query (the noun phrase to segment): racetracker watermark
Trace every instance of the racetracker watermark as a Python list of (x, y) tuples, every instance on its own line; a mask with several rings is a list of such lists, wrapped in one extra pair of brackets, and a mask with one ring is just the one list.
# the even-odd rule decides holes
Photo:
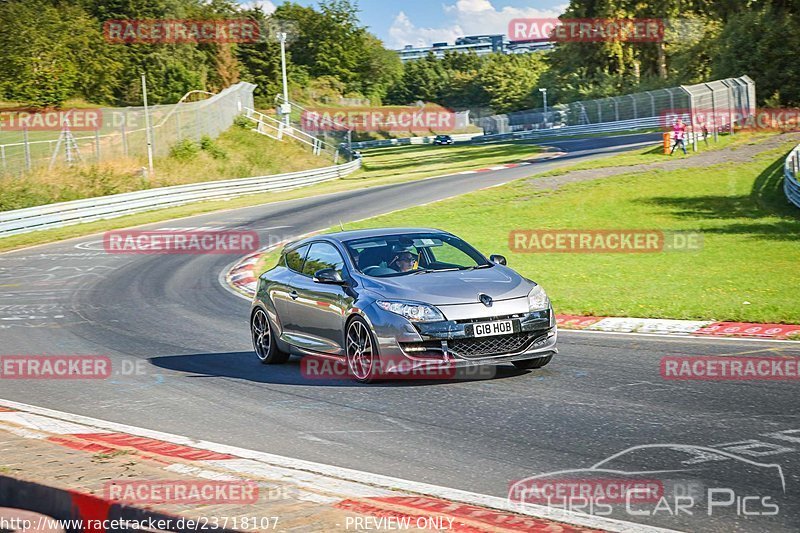
[[(406, 359), (394, 360), (383, 355), (381, 359), (375, 359), (371, 362), (374, 366), (372, 375), (374, 379), (389, 380), (468, 380), (491, 379), (496, 376), (496, 368), (492, 365), (480, 365), (458, 366), (448, 363), (419, 364)], [(346, 361), (315, 357), (304, 357), (301, 361), (301, 375), (309, 379), (350, 379), (355, 375)]]
[(702, 249), (703, 237), (701, 233), (693, 232), (675, 232), (655, 230), (587, 230), (565, 229), (543, 230), (520, 230), (511, 230), (509, 237), (509, 248), (516, 253), (651, 253), (681, 251), (697, 251)]
[(511, 41), (541, 41), (546, 40), (554, 42), (599, 42), (610, 41), (633, 42), (660, 42), (664, 40), (665, 23), (663, 19), (595, 18), (566, 19), (550, 18), (518, 18), (510, 21), (508, 28), (508, 34)]
[[(1, 355), (0, 360), (0, 379), (62, 379), (66, 380), (87, 379), (108, 379), (112, 374), (112, 365), (111, 360), (108, 356), (88, 355)], [(141, 373), (141, 365), (132, 364), (124, 369), (126, 374)], [(141, 360), (142, 365), (147, 361)]]
[(61, 131), (66, 127), (71, 130), (82, 131), (95, 131), (103, 126), (102, 109), (75, 109), (39, 111), (7, 109), (0, 112), (0, 131)]
[(669, 380), (730, 381), (760, 380), (781, 381), (800, 380), (800, 357), (739, 357), (727, 356), (723, 357), (715, 356), (667, 356), (662, 358), (660, 368), (662, 378)]
[(578, 500), (612, 504), (631, 502), (637, 503), (656, 502), (664, 496), (664, 487), (662, 481), (655, 479), (646, 480), (617, 478), (566, 478), (558, 479), (536, 478), (527, 478), (510, 483), (508, 498), (512, 502), (555, 506), (562, 506)]
[(146, 480), (140, 481), (114, 480), (106, 482), (104, 489), (105, 498), (114, 501), (139, 504), (253, 504), (259, 501), (259, 486), (253, 481), (186, 480)]
[(194, 20), (188, 19), (132, 19), (128, 20), (108, 20), (104, 22), (103, 33), (106, 40), (111, 43), (120, 44), (170, 44), (193, 43), (253, 43), (261, 40), (261, 31), (258, 22), (248, 19)]
[(697, 128), (705, 127), (710, 130), (721, 127), (727, 129), (731, 123), (735, 124), (737, 129), (746, 130), (757, 130), (786, 132), (791, 131), (800, 131), (800, 109), (784, 108), (758, 108), (752, 113), (748, 110), (734, 108), (712, 109), (681, 109), (665, 111), (660, 114), (659, 121), (662, 128), (667, 131), (673, 128), (678, 119), (682, 120), (685, 124)]
[(302, 111), (301, 120), (303, 129), (309, 131), (345, 131), (349, 130), (361, 132), (393, 131), (398, 132), (417, 132), (424, 133), (434, 131), (439, 132), (456, 130), (456, 113), (446, 108), (434, 104), (424, 106), (359, 107), (337, 108), (317, 107)]
[(244, 254), (256, 251), (259, 247), (259, 237), (255, 231), (192, 231), (156, 230), (152, 231), (121, 230), (105, 232), (103, 239), (105, 253), (122, 254)]

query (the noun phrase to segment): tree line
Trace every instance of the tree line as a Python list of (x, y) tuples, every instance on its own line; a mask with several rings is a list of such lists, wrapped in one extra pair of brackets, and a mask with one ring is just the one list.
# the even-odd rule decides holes
[[(488, 108), (500, 113), (542, 105), (538, 87), (547, 87), (551, 102), (566, 102), (748, 74), (755, 80), (761, 102), (771, 105), (800, 105), (800, 65), (794, 60), (800, 50), (800, 0), (681, 0), (649, 4), (636, 0), (571, 0), (563, 18), (660, 18), (667, 21), (663, 42), (627, 42), (557, 43), (552, 51), (517, 55), (446, 54), (441, 60), (430, 56), (405, 64), (359, 21), (355, 0), (323, 0), (314, 8), (286, 1), (269, 16), (258, 7), (223, 0), (0, 0), (0, 99), (40, 107), (59, 107), (72, 98), (82, 98), (96, 104), (141, 105), (140, 73), (148, 74), (148, 96), (153, 103), (173, 103), (191, 89), (217, 91), (241, 80), (257, 84), (257, 103), (269, 107), (280, 90), (280, 50), (276, 31), (288, 33), (289, 76), (293, 99), (309, 102), (337, 103), (343, 97), (377, 104), (406, 104), (421, 100), (459, 109)], [(253, 20), (262, 28), (262, 39), (245, 43), (114, 43), (103, 35), (103, 23), (112, 20), (182, 19), (215, 20), (236, 18)]]

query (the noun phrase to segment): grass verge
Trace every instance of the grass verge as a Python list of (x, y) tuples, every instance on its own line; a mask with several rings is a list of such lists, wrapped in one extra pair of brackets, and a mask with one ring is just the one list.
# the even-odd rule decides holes
[(40, 169), (24, 176), (6, 175), (0, 178), (0, 211), (10, 210), (52, 203), (173, 185), (289, 172), (329, 165), (330, 161), (318, 157), (292, 143), (282, 143), (234, 125), (215, 140), (206, 137), (202, 143), (194, 143), (187, 140), (172, 147), (172, 155), (155, 159), (155, 176), (145, 182), (140, 170), (147, 165), (146, 159), (122, 158), (96, 164), (56, 168), (52, 170)]
[[(409, 220), (455, 232), (484, 252), (506, 254), (512, 267), (545, 286), (558, 312), (587, 315), (800, 323), (800, 284), (797, 280), (800, 261), (800, 213), (786, 201), (782, 191), (783, 161), (791, 146), (787, 146), (761, 154), (749, 163), (722, 164), (707, 168), (700, 178), (696, 169), (644, 172), (567, 185), (555, 191), (535, 189), (532, 181), (522, 180), (455, 198), (346, 225), (346, 229), (406, 225)], [(605, 253), (519, 253), (510, 249), (509, 234), (513, 229), (608, 229), (686, 231), (702, 233), (702, 247), (699, 251), (625, 254)], [(262, 269), (274, 262), (274, 255), (263, 259)]]

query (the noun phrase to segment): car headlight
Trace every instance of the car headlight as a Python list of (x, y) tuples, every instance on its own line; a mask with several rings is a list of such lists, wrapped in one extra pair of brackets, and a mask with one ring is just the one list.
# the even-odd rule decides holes
[(410, 302), (388, 301), (381, 300), (376, 302), (379, 307), (385, 310), (399, 315), (416, 322), (442, 321), (446, 319), (439, 310), (432, 306), (420, 303)]
[(537, 311), (546, 310), (550, 307), (550, 302), (543, 288), (539, 285), (537, 285), (528, 293), (529, 311)]

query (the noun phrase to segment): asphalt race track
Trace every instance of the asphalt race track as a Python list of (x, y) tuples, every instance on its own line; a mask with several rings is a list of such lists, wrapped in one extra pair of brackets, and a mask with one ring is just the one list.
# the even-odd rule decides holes
[[(613, 518), (691, 531), (797, 531), (800, 471), (800, 416), (796, 381), (692, 382), (662, 380), (658, 369), (661, 358), (668, 355), (800, 355), (799, 343), (560, 332), (560, 355), (545, 369), (529, 372), (503, 366), (492, 380), (451, 382), (403, 382), (361, 386), (348, 381), (307, 380), (300, 375), (298, 358), (281, 367), (261, 366), (252, 352), (248, 329), (248, 303), (221, 286), (218, 277), (236, 257), (221, 255), (111, 255), (104, 252), (100, 235), (0, 255), (0, 354), (107, 354), (123, 375), (97, 381), (0, 381), (0, 397), (57, 410), (334, 465), (505, 497), (511, 482), (531, 476), (560, 470), (585, 469), (631, 447), (649, 444), (687, 444), (720, 449), (745, 460), (780, 465), (786, 488), (780, 495), (780, 511), (776, 516), (744, 515), (772, 510), (762, 498), (775, 487), (774, 471), (733, 457), (693, 454), (692, 459), (667, 457), (658, 447), (622, 454), (614, 465), (626, 471), (679, 470), (680, 481), (697, 488), (729, 487), (733, 503), (715, 508), (710, 517), (706, 505), (676, 516), (663, 509), (636, 515), (615, 510)], [(257, 230), (265, 244), (348, 221), (476, 190), (653, 139), (653, 135), (555, 142), (569, 154), (551, 161), (498, 171), (446, 177), (239, 209), (155, 224), (152, 228), (240, 227)]]

